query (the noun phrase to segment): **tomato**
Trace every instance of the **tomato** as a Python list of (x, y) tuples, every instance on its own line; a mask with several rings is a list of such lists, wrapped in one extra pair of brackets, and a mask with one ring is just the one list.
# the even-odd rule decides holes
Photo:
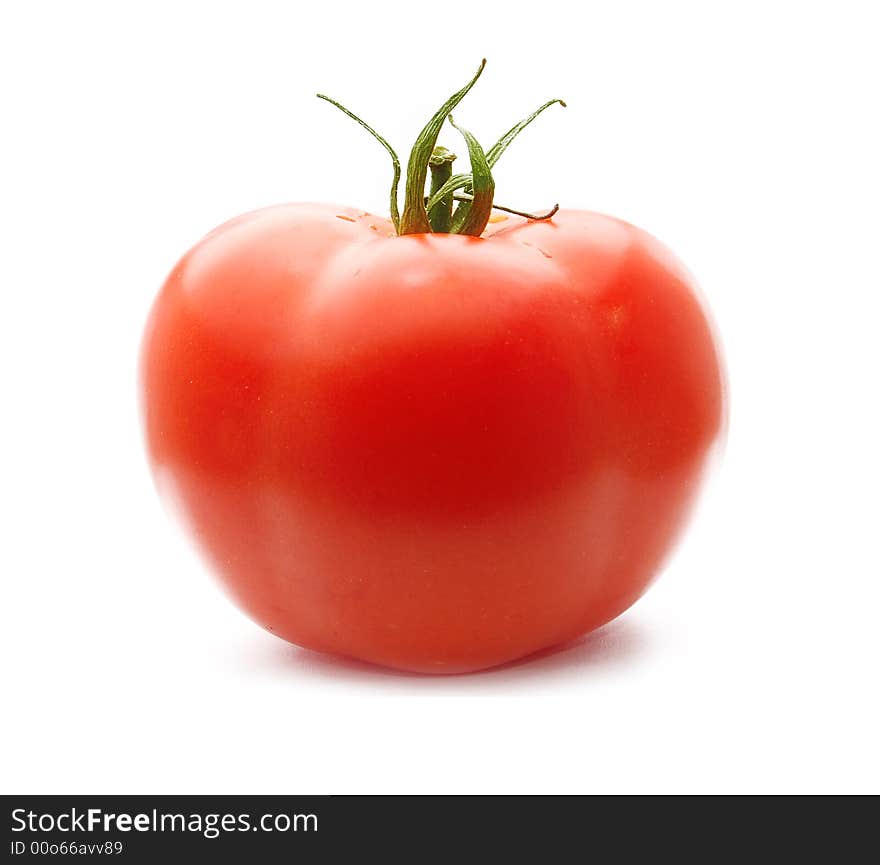
[(461, 672), (496, 665), (587, 632), (620, 614), (643, 593), (682, 525), (722, 422), (723, 392), (718, 350), (689, 276), (657, 241), (624, 222), (590, 212), (560, 211), (549, 224), (514, 218), (493, 224), (482, 238), (437, 234), (396, 237), (389, 221), (355, 210), (324, 205), (291, 205), (265, 209), (231, 221), (205, 238), (173, 269), (152, 312), (142, 351), (146, 438), (160, 488), (178, 505), (237, 603), (266, 629), (302, 646), (422, 672)]
[(416, 141), (408, 166), (404, 214), (397, 213), (398, 158), (388, 143), (343, 107), (384, 145), (395, 165), (389, 220), (346, 207), (291, 203), (235, 218), (205, 237), (174, 268), (152, 309), (142, 348), (142, 402), (148, 452), (159, 489), (179, 510), (236, 603), (260, 625), (295, 644), (412, 671), (454, 674), (494, 666), (581, 635), (619, 615), (645, 591), (685, 522), (724, 419), (724, 388), (718, 347), (690, 276), (665, 248), (637, 227), (601, 214), (555, 208), (543, 217), (497, 216), (491, 168), (516, 135), (555, 99), (512, 128), (488, 152), (463, 128), (472, 171), (452, 176), (452, 152), (435, 144), (441, 125), (483, 70), (436, 113)]

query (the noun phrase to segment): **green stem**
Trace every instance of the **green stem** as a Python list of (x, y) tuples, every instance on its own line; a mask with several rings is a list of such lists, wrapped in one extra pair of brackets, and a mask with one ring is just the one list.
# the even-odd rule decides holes
[(419, 233), (429, 233), (431, 228), (424, 202), (425, 187), (429, 161), (441, 129), (448, 115), (459, 103), (469, 91), (480, 76), (485, 66), (485, 58), (472, 79), (441, 106), (419, 135), (412, 149), (408, 163), (403, 212), (398, 233), (404, 235)]
[(437, 191), (432, 190), (429, 198), (425, 205), (430, 217), (432, 211), (446, 195), (452, 192), (470, 187), (472, 182), (472, 177), (470, 173), (452, 175)]
[[(456, 159), (456, 155), (443, 146), (436, 146), (428, 163), (431, 174), (430, 195), (434, 196), (446, 183), (452, 175), (452, 163)], [(437, 233), (449, 233), (451, 224), (453, 203), (452, 194), (440, 198), (436, 206), (429, 214), (429, 219), (432, 232)]]
[[(445, 102), (421, 131), (411, 151), (407, 171), (403, 213), (398, 210), (398, 195), (401, 167), (398, 156), (387, 140), (360, 118), (338, 102), (322, 94), (318, 96), (336, 107), (363, 127), (384, 147), (392, 159), (393, 173), (389, 204), (391, 218), (398, 235), (425, 233), (457, 233), (478, 236), (483, 232), (492, 210), (497, 209), (536, 220), (549, 219), (557, 212), (558, 205), (545, 214), (532, 214), (493, 204), (495, 186), (491, 169), (515, 137), (547, 108), (555, 104), (566, 105), (561, 99), (549, 100), (510, 129), (486, 152), (470, 132), (455, 125), (450, 114), (478, 80), (485, 66), (484, 59), (472, 79)], [(472, 170), (465, 174), (452, 175), (452, 163), (456, 157), (448, 149), (437, 145), (437, 139), (446, 118), (465, 137)], [(425, 197), (425, 187), (429, 169), (431, 174), (430, 194)]]

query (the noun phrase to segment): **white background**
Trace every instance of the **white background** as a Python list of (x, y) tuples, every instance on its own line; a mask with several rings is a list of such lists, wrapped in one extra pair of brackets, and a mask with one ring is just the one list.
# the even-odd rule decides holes
[[(2, 356), (2, 786), (6, 792), (878, 792), (878, 403), (880, 283), (880, 151), (876, 4), (868, 3), (411, 2), (336, 3), (4, 3), (0, 26), (3, 135), (0, 139), (0, 352)], [(696, 521), (658, 584), (620, 620), (571, 648), (498, 671), (444, 679), (407, 676), (297, 650), (260, 630), (230, 606), (157, 502), (142, 455), (135, 385), (136, 352), (147, 307), (173, 262), (208, 229), (241, 211), (286, 200), (325, 200), (383, 211), (390, 170), (386, 155), (363, 131), (312, 94), (329, 92), (381, 129), (404, 155), (423, 122), (473, 71), (482, 55), (490, 65), (456, 116), (486, 143), (548, 97), (564, 97), (570, 107), (550, 110), (514, 144), (497, 169), (498, 200), (534, 209), (554, 203), (605, 211), (644, 226), (678, 252), (702, 283), (725, 341), (733, 408), (727, 453)]]

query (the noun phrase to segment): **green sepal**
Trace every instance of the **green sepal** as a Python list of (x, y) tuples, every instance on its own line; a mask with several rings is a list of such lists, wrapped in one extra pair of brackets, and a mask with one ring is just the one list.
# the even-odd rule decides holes
[(481, 75), (486, 63), (484, 58), (472, 79), (444, 103), (420, 133), (412, 149), (408, 163), (403, 212), (398, 233), (401, 235), (431, 232), (431, 226), (425, 206), (424, 196), (429, 162), (443, 124), (450, 113), (471, 89)]
[(452, 233), (479, 237), (485, 229), (491, 214), (495, 185), (486, 154), (474, 136), (467, 130), (457, 125), (450, 114), (448, 119), (451, 125), (461, 133), (467, 144), (471, 167), (472, 200), (468, 204), (468, 209), (460, 220), (458, 216), (464, 205), (460, 204), (452, 223), (451, 229)]

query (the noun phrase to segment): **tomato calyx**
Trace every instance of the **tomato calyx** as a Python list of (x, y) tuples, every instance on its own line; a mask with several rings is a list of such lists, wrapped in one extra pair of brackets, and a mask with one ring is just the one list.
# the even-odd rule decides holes
[[(485, 229), (493, 210), (500, 210), (535, 220), (549, 220), (558, 210), (558, 204), (543, 214), (530, 213), (494, 204), (495, 185), (491, 169), (516, 136), (545, 110), (556, 103), (565, 108), (566, 103), (560, 99), (549, 100), (506, 132), (489, 150), (485, 151), (473, 135), (454, 121), (451, 113), (467, 94), (481, 75), (486, 63), (485, 58), (470, 81), (453, 95), (438, 109), (419, 134), (412, 148), (407, 167), (403, 214), (399, 212), (398, 199), (401, 164), (396, 152), (386, 139), (359, 117), (338, 102), (323, 94), (317, 96), (335, 106), (363, 127), (384, 147), (391, 157), (393, 170), (389, 209), (392, 222), (398, 235), (430, 233), (453, 233), (480, 237)], [(452, 163), (456, 158), (455, 154), (436, 142), (446, 120), (464, 137), (472, 170), (468, 173), (452, 174)], [(431, 179), (429, 195), (424, 194), (429, 171)]]

